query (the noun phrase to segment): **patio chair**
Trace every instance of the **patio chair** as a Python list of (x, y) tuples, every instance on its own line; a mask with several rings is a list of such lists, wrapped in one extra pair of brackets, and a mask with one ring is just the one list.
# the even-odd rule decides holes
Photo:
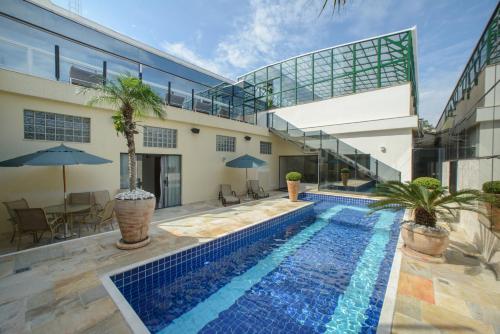
[(265, 198), (269, 197), (269, 193), (266, 193), (263, 188), (259, 185), (259, 181), (257, 180), (249, 180), (248, 183), (248, 189), (249, 193), (253, 196), (254, 199), (258, 199)]
[(240, 203), (240, 199), (237, 196), (235, 192), (231, 189), (231, 185), (227, 184), (220, 184), (219, 198), (222, 202), (223, 206), (231, 205)]
[(60, 217), (49, 219), (42, 208), (24, 208), (22, 209), (14, 209), (17, 219), (17, 250), (20, 249), (22, 235), (27, 234), (33, 234), (33, 243), (38, 243), (41, 239), (44, 233), (48, 231), (51, 235), (51, 244), (53, 241), (55, 232), (59, 226), (63, 224), (64, 220)]
[(79, 224), (79, 228), (78, 232), (80, 238), (81, 234), (81, 230), (80, 228), (82, 224), (90, 225), (94, 225), (94, 233), (97, 229), (100, 233), (102, 225), (110, 224), (112, 230), (114, 230), (113, 222), (114, 214), (114, 204), (115, 204), (114, 200), (109, 200), (104, 206), (102, 211), (98, 213), (96, 217), (91, 217), (84, 221)]
[(15, 212), (15, 209), (25, 209), (29, 208), (29, 206), (27, 202), (24, 198), (20, 198), (22, 199), (7, 202), (3, 202), (7, 210), (9, 217), (8, 221), (9, 220), (12, 224), (13, 230), (12, 236), (10, 242), (12, 243), (14, 240), (16, 234), (18, 221), (17, 223), (17, 216)]
[(207, 101), (201, 100), (196, 100), (195, 107), (195, 111), (203, 113), (210, 114), (212, 110), (212, 103)]
[(173, 92), (171, 92), (170, 101), (170, 105), (173, 106), (177, 107), (182, 108), (185, 98), (184, 96), (177, 95)]
[(67, 203), (70, 205), (89, 205), (89, 209), (81, 212), (71, 214), (71, 229), (73, 228), (73, 224), (75, 221), (78, 223), (87, 219), (92, 215), (92, 209), (93, 203), (92, 196), (91, 192), (82, 192), (78, 193), (70, 193), (68, 196)]
[(92, 202), (94, 210), (94, 213), (97, 214), (103, 211), (106, 204), (111, 200), (110, 195), (108, 190), (104, 190), (100, 191), (96, 191), (92, 193)]

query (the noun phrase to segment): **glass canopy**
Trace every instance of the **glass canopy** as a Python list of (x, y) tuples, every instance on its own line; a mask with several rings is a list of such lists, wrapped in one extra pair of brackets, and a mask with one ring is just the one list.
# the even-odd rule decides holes
[(413, 104), (417, 106), (417, 92), (415, 58), (413, 42), (414, 29), (404, 31), (317, 51), (296, 57), (258, 69), (239, 78), (237, 84), (246, 93), (243, 98), (245, 105), (268, 109), (291, 106), (370, 90), (410, 82), (412, 86)]

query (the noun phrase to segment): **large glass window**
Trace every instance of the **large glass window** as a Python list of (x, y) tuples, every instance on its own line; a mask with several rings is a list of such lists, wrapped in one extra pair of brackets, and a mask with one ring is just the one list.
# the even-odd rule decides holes
[(51, 35), (0, 16), (0, 67), (6, 69), (12, 70), (51, 79), (55, 79), (55, 60), (54, 51), (55, 45), (58, 39)]
[(106, 59), (106, 55), (102, 53), (86, 47), (68, 41), (64, 41), (59, 44), (60, 52), (60, 80), (83, 86), (90, 86), (102, 83), (103, 77), (103, 63)]
[(24, 138), (27, 139), (74, 142), (89, 143), (90, 141), (90, 118), (46, 112), (28, 110), (24, 110)]

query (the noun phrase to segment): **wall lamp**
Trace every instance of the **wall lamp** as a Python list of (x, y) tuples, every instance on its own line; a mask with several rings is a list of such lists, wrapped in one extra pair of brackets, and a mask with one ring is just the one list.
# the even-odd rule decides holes
[(191, 132), (194, 134), (198, 134), (200, 131), (200, 129), (198, 128), (191, 128)]
[(251, 139), (251, 137), (247, 135), (248, 136), (246, 136), (243, 138), (247, 141), (250, 141)]

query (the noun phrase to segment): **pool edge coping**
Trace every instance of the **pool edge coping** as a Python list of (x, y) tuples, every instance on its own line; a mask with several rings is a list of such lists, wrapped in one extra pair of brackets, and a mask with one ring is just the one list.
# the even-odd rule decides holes
[[(399, 232), (398, 240), (394, 252), (394, 257), (392, 263), (382, 307), (378, 322), (376, 333), (379, 334), (390, 334), (392, 331), (392, 327), (396, 304), (399, 279), (401, 270), (402, 256), (401, 247), (403, 244), (401, 233)], [(406, 209), (402, 221), (409, 219), (411, 214), (410, 210)]]
[(296, 211), (314, 205), (314, 202), (309, 202), (304, 205), (268, 218), (256, 222), (222, 234), (213, 238), (204, 238), (202, 241), (192, 245), (188, 245), (147, 259), (135, 262), (123, 267), (115, 269), (100, 275), (99, 278), (106, 291), (119, 310), (125, 321), (132, 331), (134, 333), (151, 333), (132, 307), (119, 290), (111, 279), (113, 275), (127, 271), (134, 268), (154, 261), (158, 259), (164, 258), (198, 246), (251, 227)]

